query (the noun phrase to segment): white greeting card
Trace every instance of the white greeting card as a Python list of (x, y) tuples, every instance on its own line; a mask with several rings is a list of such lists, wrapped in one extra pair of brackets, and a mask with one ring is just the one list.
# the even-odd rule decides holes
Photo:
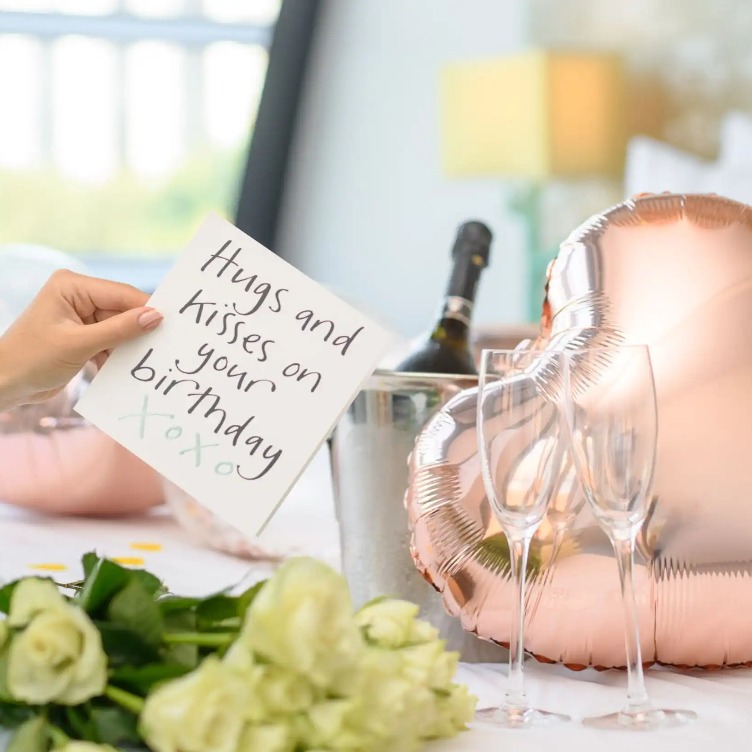
[(372, 371), (394, 336), (220, 217), (213, 215), (206, 220), (153, 295), (149, 303), (165, 315), (157, 330), (116, 349), (75, 407), (80, 414), (249, 537), (259, 534)]

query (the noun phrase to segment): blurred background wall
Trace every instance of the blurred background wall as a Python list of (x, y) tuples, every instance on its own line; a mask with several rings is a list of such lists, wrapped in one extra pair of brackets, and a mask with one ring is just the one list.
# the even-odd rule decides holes
[(280, 249), (291, 261), (316, 278), (364, 301), (407, 335), (427, 325), (436, 311), (448, 271), (450, 247), (459, 222), (474, 217), (489, 223), (495, 235), (491, 264), (483, 278), (478, 304), (478, 320), (520, 321), (524, 315), (524, 263), (520, 229), (505, 213), (504, 186), (496, 179), (450, 180), (443, 174), (440, 156), (439, 71), (450, 60), (508, 54), (526, 44), (527, 3), (483, 0), (430, 0), (351, 3), (336, 0), (324, 5), (314, 52), (282, 224)]

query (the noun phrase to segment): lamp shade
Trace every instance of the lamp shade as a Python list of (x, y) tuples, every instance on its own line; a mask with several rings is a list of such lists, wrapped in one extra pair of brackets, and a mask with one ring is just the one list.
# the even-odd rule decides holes
[(625, 89), (622, 63), (619, 56), (599, 53), (534, 51), (510, 57), (479, 61), (464, 61), (448, 65), (441, 73), (441, 117), (443, 162), (446, 173), (452, 177), (489, 176), (523, 177), (530, 179), (616, 174), (622, 173), (626, 146)]

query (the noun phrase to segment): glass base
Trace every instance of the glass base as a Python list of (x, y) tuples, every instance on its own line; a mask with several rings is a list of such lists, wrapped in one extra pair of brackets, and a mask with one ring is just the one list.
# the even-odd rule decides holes
[(683, 725), (696, 719), (697, 715), (693, 711), (685, 710), (649, 708), (641, 711), (621, 711), (597, 717), (586, 718), (581, 722), (588, 727), (605, 730), (627, 730), (646, 731)]
[(505, 728), (518, 729), (533, 727), (544, 727), (571, 720), (569, 716), (524, 706), (504, 704), (499, 707), (478, 710), (475, 714), (475, 722), (481, 725), (488, 725)]

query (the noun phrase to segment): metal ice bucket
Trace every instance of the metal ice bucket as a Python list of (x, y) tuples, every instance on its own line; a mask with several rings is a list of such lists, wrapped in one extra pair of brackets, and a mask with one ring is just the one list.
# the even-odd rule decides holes
[(410, 536), (404, 500), (408, 482), (407, 462), (417, 435), (428, 419), (458, 392), (477, 384), (477, 377), (399, 373), (388, 371), (376, 371), (341, 419), (330, 440), (330, 452), (335, 505), (340, 531), (342, 566), (356, 606), (382, 595), (404, 598), (419, 604), (422, 616), (439, 629), (449, 649), (460, 651), (463, 662), (502, 661), (507, 655), (506, 650), (464, 631), (457, 619), (448, 615), (439, 596), (417, 571), (410, 553)]

